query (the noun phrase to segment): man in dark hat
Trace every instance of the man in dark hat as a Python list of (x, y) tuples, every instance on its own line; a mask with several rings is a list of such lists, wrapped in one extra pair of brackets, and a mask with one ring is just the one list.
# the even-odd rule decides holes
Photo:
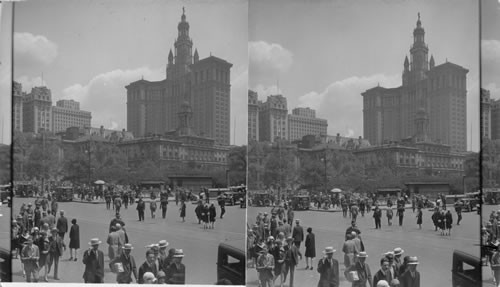
[(60, 216), (57, 220), (57, 222), (56, 226), (58, 231), (58, 235), (64, 240), (65, 233), (67, 233), (68, 229), (68, 221), (66, 217), (64, 215), (64, 210), (61, 210), (60, 212)]
[(417, 265), (419, 264), (418, 259), (417, 257), (413, 256), (409, 258), (409, 260), (407, 264), (408, 267), (402, 275), (398, 278), (401, 284), (401, 286), (408, 287), (420, 287), (420, 274), (416, 269)]
[(59, 259), (63, 254), (64, 250), (66, 250), (66, 247), (64, 243), (62, 238), (58, 234), (59, 230), (55, 227), (51, 229), (51, 235), (49, 245), (50, 243), (49, 255), (50, 253), (49, 260), (48, 269), (48, 273), (50, 273), (50, 270), (52, 266), (53, 263), (54, 265), (54, 278), (55, 280), (59, 280), (58, 275), (58, 269)]
[(83, 275), (84, 283), (103, 283), (104, 275), (104, 253), (98, 249), (101, 242), (98, 238), (94, 238), (89, 242), (90, 248), (84, 252), (83, 258), (83, 262), (85, 266), (85, 270)]
[(331, 247), (326, 247), (323, 253), (326, 255), (321, 259), (319, 260), (318, 265), (318, 271), (320, 274), (320, 279), (318, 283), (318, 287), (339, 287), (339, 264), (337, 260), (333, 258), (333, 255), (336, 250)]
[(166, 190), (161, 190), (160, 195), (160, 208), (162, 211), (162, 218), (165, 219), (166, 217), (168, 202), (168, 191)]
[(138, 212), (139, 221), (144, 221), (145, 203), (142, 198), (142, 195), (139, 199), (136, 209)]
[(116, 281), (120, 284), (128, 284), (132, 282), (132, 274), (134, 277), (136, 282), (138, 282), (138, 277), (136, 265), (134, 257), (131, 255), (131, 251), (133, 248), (131, 244), (128, 243), (123, 246), (123, 250), (122, 254), (118, 257), (114, 258), (109, 264), (110, 270), (117, 274)]
[(300, 226), (300, 221), (301, 220), (297, 219), (294, 221), (296, 222), (296, 226), (294, 226), (292, 233), (292, 238), (293, 236), (295, 246), (300, 249), (300, 245), (303, 240), (304, 242), (304, 232), (302, 226)]

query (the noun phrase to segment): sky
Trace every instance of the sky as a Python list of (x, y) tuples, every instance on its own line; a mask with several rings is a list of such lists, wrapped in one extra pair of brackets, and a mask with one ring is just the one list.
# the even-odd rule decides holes
[(248, 4), (246, 0), (189, 0), (183, 1), (145, 0), (141, 1), (131, 0), (47, 0), (16, 3), (14, 30), (14, 79), (23, 84), (23, 90), (28, 92), (35, 86), (44, 85), (51, 89), (53, 106), (58, 99), (73, 99), (80, 102), (80, 109), (92, 111), (92, 126), (119, 129), (126, 128), (126, 84), (142, 79), (156, 81), (164, 79), (169, 49), (173, 49), (182, 12), (185, 6), (187, 20), (190, 25), (190, 36), (193, 41), (193, 50), (197, 48), (201, 59), (213, 55), (234, 64), (231, 70), (231, 144), (243, 145), (247, 143), (248, 36)]
[(420, 13), (422, 25), (425, 30), (425, 40), (429, 48), (429, 59), (432, 54), (437, 65), (449, 61), (468, 69), (467, 82), (467, 119), (468, 149), (478, 151), (479, 143), (479, 1), (467, 0), (357, 0), (353, 1), (343, 0), (333, 1), (321, 0), (313, 2), (302, 0), (275, 1), (257, 0), (249, 2), (249, 49), (250, 69), (249, 88), (257, 92), (261, 101), (271, 94), (282, 93), (287, 99), (289, 112), (296, 107), (309, 107), (315, 109), (317, 117), (328, 119), (328, 134), (356, 137), (363, 136), (362, 117), (362, 92), (378, 85), (390, 88), (400, 86), (404, 60), (413, 42), (413, 30), (416, 26), (417, 13)]
[(481, 2), (481, 9), (482, 13), (481, 24), (482, 27), (481, 32), (482, 36), (481, 41), (481, 53), (482, 63), (481, 68), (482, 72), (481, 79), (483, 87), (489, 90), (491, 98), (500, 99), (500, 1), (496, 0), (485, 0)]
[(11, 50), (12, 20), (11, 16), (12, 8), (12, 3), (0, 3), (0, 79), (0, 143), (7, 144), (11, 144), (11, 65)]

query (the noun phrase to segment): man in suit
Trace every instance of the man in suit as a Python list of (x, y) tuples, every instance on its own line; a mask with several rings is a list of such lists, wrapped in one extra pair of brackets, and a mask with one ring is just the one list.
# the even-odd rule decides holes
[(172, 262), (167, 269), (166, 276), (166, 280), (167, 284), (175, 284), (184, 285), (185, 283), (185, 266), (182, 262), (182, 258), (184, 257), (184, 254), (182, 249), (175, 249), (173, 256)]
[(33, 240), (30, 236), (26, 241), (24, 246), (21, 252), (21, 261), (24, 267), (26, 278), (26, 282), (38, 282), (38, 262), (40, 254), (39, 253), (39, 248), (33, 244)]
[(167, 260), (168, 256), (167, 248), (169, 244), (166, 240), (160, 240), (158, 244), (159, 249), (158, 260), (159, 264), (158, 268), (164, 272), (166, 272), (167, 269), (169, 264), (170, 264), (170, 260), (168, 258)]
[(111, 220), (109, 227), (109, 229), (108, 233), (111, 233), (112, 231), (112, 227), (116, 227), (117, 222), (118, 223), (120, 224), (122, 228), (126, 225), (125, 224), (121, 219), (120, 213), (117, 212), (115, 215), (115, 218)]
[[(357, 254), (357, 260), (350, 268), (346, 269), (345, 274), (346, 278), (349, 278), (352, 283), (352, 287), (366, 287), (367, 283), (371, 287), (372, 287), (372, 277), (371, 272), (369, 266), (365, 262), (368, 256), (366, 252), (361, 252)], [(349, 275), (354, 270), (357, 274), (358, 280), (353, 280)]]
[(285, 276), (284, 281), (286, 281), (286, 277), (289, 271), (290, 273), (290, 282), (289, 287), (293, 287), (294, 275), (295, 268), (298, 264), (299, 260), (303, 259), (302, 258), (302, 255), (299, 250), (297, 246), (293, 244), (294, 239), (293, 237), (289, 237), (287, 238), (287, 242), (288, 246), (285, 249)]
[(333, 259), (333, 255), (336, 250), (333, 249), (333, 247), (326, 247), (324, 252), (325, 256), (319, 260), (318, 267), (318, 271), (320, 274), (320, 279), (318, 283), (318, 287), (339, 287), (339, 264), (337, 260)]
[(300, 221), (301, 220), (297, 219), (294, 221), (296, 222), (296, 226), (294, 226), (292, 233), (292, 238), (293, 236), (295, 246), (299, 249), (300, 249), (300, 245), (301, 243), (304, 239), (304, 232), (302, 226), (300, 226)]
[(58, 234), (59, 230), (55, 226), (51, 231), (51, 236), (49, 245), (50, 245), (49, 253), (50, 255), (49, 260), (49, 264), (48, 273), (50, 273), (50, 269), (53, 263), (54, 265), (54, 279), (56, 280), (60, 280), (58, 277), (58, 269), (59, 259), (63, 254), (63, 253), (66, 248), (65, 244), (64, 244), (63, 240)]
[(56, 225), (58, 232), (58, 233), (62, 240), (64, 240), (65, 233), (67, 233), (68, 229), (68, 223), (67, 219), (64, 215), (64, 210), (61, 210), (60, 212), (60, 216), (57, 220), (57, 224)]
[(132, 282), (132, 274), (134, 277), (136, 282), (140, 281), (138, 275), (136, 265), (134, 257), (131, 255), (131, 251), (133, 248), (131, 244), (128, 243), (123, 246), (123, 251), (121, 255), (110, 262), (109, 265), (110, 269), (115, 273), (117, 273), (116, 281), (120, 284), (128, 284)]
[(380, 260), (381, 268), (375, 275), (373, 281), (373, 286), (377, 286), (378, 282), (382, 280), (384, 280), (388, 282), (391, 282), (393, 278), (391, 273), (389, 270), (389, 260), (385, 257)]
[(155, 259), (155, 255), (153, 251), (154, 250), (149, 249), (146, 253), (146, 260), (141, 266), (140, 265), (138, 277), (139, 275), (139, 284), (143, 284), (143, 275), (147, 272), (151, 272), (156, 277), (158, 270), (158, 266), (156, 266)]
[(401, 286), (408, 287), (420, 287), (420, 274), (416, 269), (417, 265), (419, 264), (418, 259), (417, 257), (413, 256), (411, 258), (410, 256), (408, 263), (407, 262), (408, 267), (404, 272), (399, 278), (400, 283), (401, 281)]
[(88, 244), (92, 247), (84, 252), (83, 258), (83, 262), (85, 265), (85, 269), (83, 277), (85, 283), (103, 283), (104, 275), (104, 253), (98, 249), (101, 242), (98, 238), (93, 238)]
[(402, 257), (402, 253), (403, 255), (404, 251), (402, 248), (398, 247), (394, 249), (394, 261), (393, 265), (394, 265), (397, 276), (401, 275), (400, 269), (403, 262)]

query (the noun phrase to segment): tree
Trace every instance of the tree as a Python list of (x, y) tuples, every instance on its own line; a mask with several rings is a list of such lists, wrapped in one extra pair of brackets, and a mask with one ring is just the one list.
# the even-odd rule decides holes
[(11, 149), (11, 145), (0, 145), (0, 184), (6, 184), (10, 182), (11, 180)]
[(246, 184), (247, 170), (247, 146), (239, 146), (233, 148), (229, 151), (228, 160), (229, 179), (230, 185), (237, 185)]

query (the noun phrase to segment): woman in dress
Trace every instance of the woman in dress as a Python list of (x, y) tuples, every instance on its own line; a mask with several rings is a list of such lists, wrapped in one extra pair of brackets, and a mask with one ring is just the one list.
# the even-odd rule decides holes
[(214, 225), (216, 218), (216, 208), (213, 203), (212, 203), (209, 208), (209, 216), (211, 228), (214, 229)]
[(181, 202), (180, 213), (180, 217), (182, 218), (182, 222), (185, 222), (186, 210), (186, 205), (184, 201)]
[(422, 219), (423, 215), (422, 211), (420, 207), (418, 207), (417, 216), (416, 215), (417, 221), (418, 226), (419, 224), (419, 229), (421, 229)]
[(73, 258), (73, 249), (74, 251), (74, 261), (77, 261), (78, 251), (80, 247), (79, 224), (78, 226), (77, 221), (76, 219), (72, 219), (71, 224), (72, 222), (72, 224), (69, 235), (70, 241), (69, 245), (70, 251), (70, 262)]
[(309, 269), (309, 260), (311, 264), (310, 266), (310, 270), (313, 270), (313, 265), (314, 265), (313, 261), (316, 255), (315, 246), (315, 236), (313, 232), (312, 234), (312, 228), (310, 227), (308, 228), (307, 229), (307, 233), (305, 241), (305, 245), (306, 251), (305, 250), (306, 264), (306, 270)]

